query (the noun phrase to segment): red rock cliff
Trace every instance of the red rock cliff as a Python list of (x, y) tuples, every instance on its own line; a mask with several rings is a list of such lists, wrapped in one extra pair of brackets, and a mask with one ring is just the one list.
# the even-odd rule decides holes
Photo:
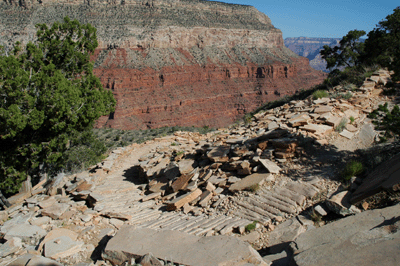
[(98, 122), (99, 127), (103, 126), (124, 129), (138, 129), (168, 126), (225, 126), (264, 103), (312, 86), (321, 82), (324, 75), (310, 68), (307, 58), (299, 57), (284, 46), (281, 31), (273, 27), (269, 18), (264, 14), (249, 6), (233, 5), (216, 2), (196, 0), (157, 0), (91, 1), (87, 0), (71, 1), (36, 1), (32, 0), (18, 1), (9, 0), (0, 4), (0, 44), (6, 45), (17, 40), (26, 41), (33, 38), (35, 30), (33, 25), (37, 23), (50, 23), (67, 15), (84, 23), (90, 23), (98, 29), (99, 47), (93, 57), (95, 61), (95, 73), (101, 80), (105, 87), (112, 90), (117, 100), (116, 112), (107, 117), (102, 117)]

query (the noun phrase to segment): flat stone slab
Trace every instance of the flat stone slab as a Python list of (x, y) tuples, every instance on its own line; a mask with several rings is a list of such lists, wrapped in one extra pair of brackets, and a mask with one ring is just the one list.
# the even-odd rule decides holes
[(297, 266), (322, 265), (328, 266), (341, 265), (361, 265), (366, 266), (379, 265), (392, 266), (399, 265), (400, 257), (399, 246), (400, 248), (400, 221), (399, 217), (400, 211), (400, 205), (390, 207), (368, 211), (333, 222), (302, 234), (297, 238), (292, 246), (294, 250), (294, 260)]
[(194, 170), (194, 166), (196, 165), (196, 161), (192, 159), (185, 159), (180, 161), (179, 160), (178, 164), (180, 172), (183, 176), (183, 174), (188, 174), (192, 171)]
[(264, 167), (271, 173), (278, 174), (282, 169), (275, 163), (268, 159), (259, 159), (259, 160)]
[(26, 266), (61, 266), (64, 265), (54, 260), (40, 256), (36, 256), (32, 258), (31, 258)]
[(374, 141), (377, 134), (377, 132), (376, 132), (371, 124), (365, 124), (361, 129), (358, 136), (362, 143), (367, 146), (371, 145)]
[(177, 231), (166, 230), (160, 231), (144, 228), (137, 229), (133, 226), (123, 226), (117, 233), (107, 244), (102, 257), (109, 261), (115, 265), (120, 265), (132, 258), (139, 258), (151, 252), (157, 258), (185, 265), (207, 266), (218, 265), (246, 265), (246, 263), (250, 263), (254, 265), (268, 265), (254, 249), (248, 244), (235, 237), (223, 236), (200, 237)]
[(344, 130), (339, 134), (342, 136), (348, 139), (352, 139), (353, 138), (355, 134), (345, 129), (346, 130)]
[(15, 260), (13, 261), (9, 264), (6, 265), (8, 266), (62, 266), (64, 265), (60, 263), (51, 259), (36, 255), (30, 254), (27, 253), (19, 257)]
[(17, 224), (7, 229), (5, 236), (5, 238), (10, 239), (8, 238), (16, 237), (20, 238), (24, 241), (29, 241), (32, 239), (38, 240), (39, 239), (46, 235), (46, 231), (40, 227), (38, 226), (26, 224)]
[(316, 124), (309, 124), (302, 127), (300, 128), (307, 131), (308, 131), (312, 133), (319, 134), (319, 135), (324, 134), (331, 133), (329, 132), (333, 131), (333, 127), (332, 126)]
[(331, 106), (320, 106), (316, 108), (315, 107), (314, 113), (326, 113), (332, 111), (333, 107)]
[(44, 245), (48, 242), (63, 236), (68, 236), (71, 240), (75, 241), (77, 239), (78, 235), (76, 232), (63, 228), (56, 228), (49, 232), (41, 242), (38, 248), (36, 249), (40, 252), (41, 252)]
[(75, 241), (73, 240), (69, 237), (65, 235), (56, 238), (49, 241), (44, 244), (44, 255), (52, 259), (57, 259), (62, 258), (73, 255), (74, 254), (80, 251), (84, 243), (80, 241)]
[(326, 124), (330, 126), (337, 127), (340, 123), (342, 119), (341, 117), (331, 116), (327, 118), (325, 122)]
[(293, 182), (289, 182), (286, 186), (286, 188), (295, 192), (298, 194), (303, 195), (308, 198), (311, 198), (315, 196), (319, 191), (314, 187), (305, 183)]
[(235, 183), (230, 186), (229, 190), (233, 192), (236, 191), (241, 191), (251, 187), (255, 185), (262, 185), (267, 178), (271, 175), (270, 173), (264, 174), (260, 174), (256, 173), (248, 176)]
[(269, 123), (268, 126), (268, 130), (274, 130), (279, 128), (279, 124), (277, 122), (273, 121)]
[(310, 118), (308, 115), (304, 114), (297, 114), (299, 115), (295, 115), (288, 120), (290, 126), (295, 127), (305, 125), (307, 125)]
[(65, 203), (56, 203), (52, 205), (44, 209), (43, 209), (41, 214), (44, 216), (48, 216), (52, 218), (53, 219), (57, 219), (65, 212), (69, 209), (69, 205)]
[(14, 237), (10, 239), (5, 243), (4, 244), (0, 244), (0, 258), (5, 257), (16, 252), (20, 249), (22, 248), (22, 246), (21, 239), (17, 238), (18, 237)]

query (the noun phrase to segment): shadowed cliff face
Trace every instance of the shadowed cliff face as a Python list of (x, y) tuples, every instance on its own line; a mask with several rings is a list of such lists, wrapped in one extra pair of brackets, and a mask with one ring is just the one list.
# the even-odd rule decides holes
[(66, 15), (83, 23), (90, 23), (97, 28), (99, 46), (93, 57), (95, 61), (95, 72), (105, 87), (112, 90), (117, 100), (116, 112), (107, 117), (102, 117), (98, 122), (98, 126), (108, 126), (124, 129), (150, 128), (179, 125), (210, 126), (225, 126), (244, 114), (253, 110), (262, 104), (299, 90), (308, 88), (322, 81), (323, 74), (310, 68), (307, 59), (299, 57), (284, 46), (281, 31), (275, 28), (268, 17), (253, 7), (195, 0), (168, 0), (154, 1), (136, 0), (112, 1), (66, 0), (58, 1), (8, 0), (0, 3), (0, 45), (10, 46), (14, 41), (21, 40), (24, 44), (29, 40), (33, 40), (36, 32), (34, 25), (38, 23), (51, 23), (57, 20), (61, 21)]

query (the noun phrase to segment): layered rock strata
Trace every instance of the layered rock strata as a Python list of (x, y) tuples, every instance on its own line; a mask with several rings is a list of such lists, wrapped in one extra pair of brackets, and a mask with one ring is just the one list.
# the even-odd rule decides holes
[(116, 112), (107, 117), (102, 117), (98, 122), (98, 127), (105, 126), (126, 129), (153, 128), (167, 126), (185, 125), (204, 126), (223, 126), (229, 124), (242, 115), (255, 109), (264, 103), (312, 86), (322, 81), (323, 74), (310, 68), (307, 59), (296, 55), (284, 46), (281, 31), (275, 28), (268, 17), (253, 7), (198, 0), (160, 0), (154, 1), (136, 0), (114, 1), (18, 1), (8, 0), (0, 4), (0, 44), (9, 46), (17, 40), (27, 41), (34, 39), (35, 31), (34, 25), (38, 23), (51, 23), (66, 16), (84, 23), (90, 23), (98, 29), (99, 46), (93, 58), (95, 62), (95, 72), (105, 87), (112, 90), (117, 100)]

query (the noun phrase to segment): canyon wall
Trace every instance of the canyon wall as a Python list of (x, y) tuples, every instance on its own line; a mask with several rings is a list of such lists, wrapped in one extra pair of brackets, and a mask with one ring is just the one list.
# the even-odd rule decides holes
[(117, 101), (116, 111), (108, 117), (102, 117), (96, 125), (124, 129), (139, 129), (169, 126), (225, 126), (268, 101), (274, 100), (302, 89), (306, 89), (321, 82), (325, 74), (311, 69), (307, 58), (300, 57), (284, 46), (281, 30), (275, 28), (268, 17), (251, 6), (236, 5), (217, 2), (196, 0), (60, 0), (6, 0), (0, 3), (0, 45), (11, 46), (17, 39), (24, 43), (35, 38), (35, 24), (40, 23), (50, 23), (62, 20), (66, 15), (83, 23), (89, 23), (96, 27), (99, 41), (99, 46), (92, 58), (95, 62), (95, 73), (100, 79), (105, 88), (112, 90)]

